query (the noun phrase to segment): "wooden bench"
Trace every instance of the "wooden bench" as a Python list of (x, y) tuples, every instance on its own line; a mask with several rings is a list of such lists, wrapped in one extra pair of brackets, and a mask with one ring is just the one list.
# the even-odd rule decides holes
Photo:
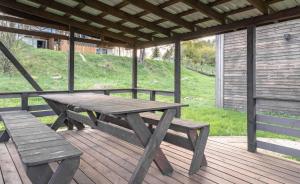
[[(76, 148), (64, 139), (64, 137), (58, 134), (50, 128), (42, 123), (35, 117), (27, 111), (11, 111), (9, 112), (4, 112), (0, 114), (6, 128), (0, 137), (0, 142), (6, 142), (11, 138), (16, 147), (25, 168), (27, 174), (33, 184), (65, 184), (70, 183), (75, 173), (79, 166), (81, 152)], [(59, 162), (59, 165), (54, 172), (49, 165), (49, 164), (53, 162)]]
[[(169, 129), (174, 131), (183, 133), (187, 135), (187, 137), (176, 134), (168, 133), (166, 136), (165, 141), (170, 143), (190, 150), (194, 152), (189, 171), (190, 175), (195, 173), (203, 166), (207, 166), (206, 158), (204, 152), (206, 145), (209, 133), (209, 124), (195, 122), (174, 118), (171, 125)], [(150, 130), (157, 125), (160, 119), (160, 115), (153, 113), (141, 113), (140, 115), (147, 124), (148, 122)]]

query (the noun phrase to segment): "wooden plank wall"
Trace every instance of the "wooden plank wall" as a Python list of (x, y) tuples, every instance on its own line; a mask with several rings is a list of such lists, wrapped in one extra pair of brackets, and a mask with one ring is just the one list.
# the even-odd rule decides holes
[[(300, 20), (294, 20), (257, 28), (257, 69), (256, 84), (257, 96), (280, 98), (285, 98), (300, 99)], [(224, 108), (231, 108), (239, 110), (245, 110), (246, 108), (246, 53), (246, 30), (225, 34), (224, 39)], [(279, 102), (268, 100), (258, 100), (258, 111), (267, 111), (300, 115), (300, 102)], [(290, 41), (285, 40), (284, 35), (289, 33), (291, 37)]]

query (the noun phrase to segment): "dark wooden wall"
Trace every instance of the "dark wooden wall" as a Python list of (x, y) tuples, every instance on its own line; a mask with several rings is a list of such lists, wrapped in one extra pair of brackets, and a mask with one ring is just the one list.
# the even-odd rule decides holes
[[(300, 99), (300, 19), (276, 24), (257, 28), (257, 32), (256, 49), (257, 53), (256, 60), (256, 88), (257, 96), (261, 96), (275, 98), (283, 98)], [(246, 52), (246, 30), (225, 34), (224, 41), (224, 107), (242, 110), (246, 110)], [(295, 114), (300, 115), (300, 102), (281, 102), (269, 100), (259, 100), (256, 108), (260, 111), (266, 111)], [(285, 34), (291, 34), (291, 38), (288, 42), (284, 37)]]

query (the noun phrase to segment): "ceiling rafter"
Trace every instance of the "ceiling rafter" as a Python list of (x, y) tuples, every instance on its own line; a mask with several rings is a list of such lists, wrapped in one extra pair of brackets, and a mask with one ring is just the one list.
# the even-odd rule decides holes
[(167, 1), (163, 3), (158, 6), (159, 8), (163, 8), (162, 9), (177, 3), (181, 1), (182, 0), (171, 0)]
[(204, 14), (209, 17), (213, 19), (214, 19), (222, 24), (226, 23), (226, 18), (221, 14), (215, 11), (209, 6), (203, 3), (198, 0), (183, 0), (181, 1), (188, 5)]
[(266, 15), (262, 15), (248, 19), (245, 19), (229, 23), (225, 25), (220, 25), (212, 27), (205, 28), (195, 32), (185, 33), (182, 34), (177, 36), (174, 36), (170, 38), (161, 38), (151, 42), (143, 43), (141, 45), (137, 45), (138, 48), (143, 48), (160, 45), (165, 44), (170, 44), (177, 40), (183, 40), (181, 41), (189, 40), (202, 37), (229, 32), (232, 31), (239, 29), (243, 29), (249, 26), (250, 25), (255, 25), (257, 26), (264, 25), (280, 21), (288, 20), (298, 18), (300, 18), (300, 7), (298, 6), (296, 7), (284, 10), (271, 14)]
[[(82, 11), (80, 11), (81, 9), (69, 7), (60, 3), (53, 1), (52, 3), (48, 3), (47, 6), (67, 13), (79, 17), (83, 18), (89, 21), (89, 22), (85, 22), (88, 24), (90, 22), (96, 22), (96, 23), (116, 29), (121, 31), (127, 33), (140, 37), (144, 38), (148, 40), (152, 40), (152, 36), (150, 35), (145, 34), (141, 32), (125, 26), (122, 26), (122, 24), (117, 24), (108, 20), (102, 18), (97, 16), (94, 16)], [(29, 0), (31, 1), (43, 4), (49, 0)], [(82, 4), (79, 4), (80, 7), (82, 7)], [(76, 10), (78, 11), (74, 11), (74, 9)]]
[[(9, 8), (0, 5), (0, 11), (4, 13), (15, 17), (11, 18), (11, 17), (6, 18), (4, 17), (0, 17), (0, 20), (5, 20), (22, 24), (45, 27), (50, 28), (56, 29), (58, 30), (69, 31), (69, 26), (67, 25), (56, 22), (32, 15)], [(101, 35), (97, 33), (92, 32), (78, 28), (75, 28), (75, 32), (99, 39), (101, 38)], [(109, 37), (104, 37), (105, 39), (114, 44), (125, 44), (125, 42)]]
[(122, 41), (126, 42), (130, 44), (137, 42), (137, 40), (121, 35), (116, 33), (110, 32), (106, 30), (101, 29), (82, 23), (75, 21), (73, 21), (64, 17), (56, 15), (43, 11), (41, 11), (37, 8), (36, 8), (26, 5), (21, 4), (16, 2), (16, 0), (0, 0), (0, 5), (23, 12), (43, 18), (49, 19), (50, 20), (54, 20), (57, 22), (82, 29), (96, 33), (100, 33), (104, 36), (115, 38)]
[(143, 20), (138, 18), (133, 15), (129, 14), (119, 10), (118, 8), (110, 6), (106, 4), (99, 1), (91, 0), (75, 0), (78, 2), (82, 2), (86, 4), (87, 5), (106, 13), (128, 21), (134, 23), (152, 30), (163, 34), (169, 36), (171, 35), (171, 32), (168, 30), (159, 26), (151, 24), (150, 22)]
[[(34, 26), (45, 27), (55, 29), (67, 31), (68, 29), (68, 27), (66, 26), (61, 26), (45, 22), (38, 21), (32, 20), (16, 17), (9, 16), (5, 15), (0, 15), (0, 20), (6, 20), (4, 21), (14, 22), (16, 23), (29, 25)], [(0, 8), (0, 12), (1, 11), (4, 9)]]
[[(221, 14), (225, 17), (239, 13), (246, 11), (255, 9), (255, 7), (251, 5), (249, 6), (248, 6), (234, 10)], [(209, 7), (212, 7), (221, 4), (231, 1), (232, 0), (219, 0), (221, 1), (216, 1), (208, 4)], [(183, 16), (191, 14), (197, 12), (197, 10), (191, 9), (193, 10), (188, 10), (177, 15), (179, 16)], [(200, 19), (193, 22), (195, 24), (197, 24), (212, 20), (214, 19), (208, 18), (203, 18), (205, 19)], [(265, 2), (268, 6), (270, 5), (284, 0), (268, 0)]]
[(247, 0), (247, 1), (262, 13), (264, 14), (268, 14), (269, 12), (269, 8), (267, 4), (266, 4), (261, 0)]
[[(0, 26), (0, 31), (27, 35), (42, 37), (47, 38), (52, 38), (64, 40), (68, 40), (69, 38), (68, 36), (60, 34), (50, 33), (38, 31), (29, 30), (14, 28), (10, 27)], [(96, 44), (96, 45), (105, 47), (110, 46), (118, 46), (127, 47), (127, 45), (125, 44), (115, 43), (107, 42), (99, 40), (91, 39), (80, 38), (76, 37), (75, 40), (75, 41), (87, 43)]]
[(120, 3), (115, 6), (116, 8), (120, 9), (128, 5), (129, 4), (131, 4), (126, 0), (124, 0), (124, 1)]
[(177, 16), (166, 11), (146, 1), (140, 1), (132, 0), (128, 0), (130, 3), (143, 9), (146, 11), (150, 12), (158, 16), (168, 20), (175, 23), (192, 31), (194, 31), (196, 27), (192, 24), (191, 23), (186, 21), (182, 19), (177, 17)]

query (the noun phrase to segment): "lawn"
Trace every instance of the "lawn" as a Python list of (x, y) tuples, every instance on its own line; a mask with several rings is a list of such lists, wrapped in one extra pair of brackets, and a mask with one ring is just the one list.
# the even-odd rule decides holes
[[(211, 126), (211, 130), (210, 135), (246, 135), (246, 117), (245, 113), (215, 108), (214, 94), (215, 79), (212, 77), (205, 76), (182, 67), (182, 102), (190, 106), (182, 110), (182, 118), (193, 120), (197, 122), (208, 122)], [(105, 55), (86, 54), (82, 55), (76, 52), (75, 61), (75, 89), (128, 88), (131, 84), (131, 58)], [(16, 55), (19, 60), (44, 90), (67, 90), (67, 53), (42, 49), (36, 49), (26, 46), (16, 52)], [(169, 90), (173, 90), (173, 63), (165, 61), (146, 60), (145, 63), (138, 63), (138, 87), (152, 89)], [(33, 90), (17, 71), (13, 71), (10, 75), (6, 74), (0, 74), (0, 92), (25, 91)], [(20, 104), (19, 100), (4, 99), (0, 101), (0, 106), (17, 106)], [(164, 101), (172, 101), (172, 97), (162, 97), (160, 96), (156, 99)], [(42, 103), (41, 99), (32, 99), (29, 104), (38, 104)], [(49, 117), (41, 119), (45, 122), (52, 122), (54, 117)], [(145, 95), (139, 95), (139, 98), (149, 98)]]

